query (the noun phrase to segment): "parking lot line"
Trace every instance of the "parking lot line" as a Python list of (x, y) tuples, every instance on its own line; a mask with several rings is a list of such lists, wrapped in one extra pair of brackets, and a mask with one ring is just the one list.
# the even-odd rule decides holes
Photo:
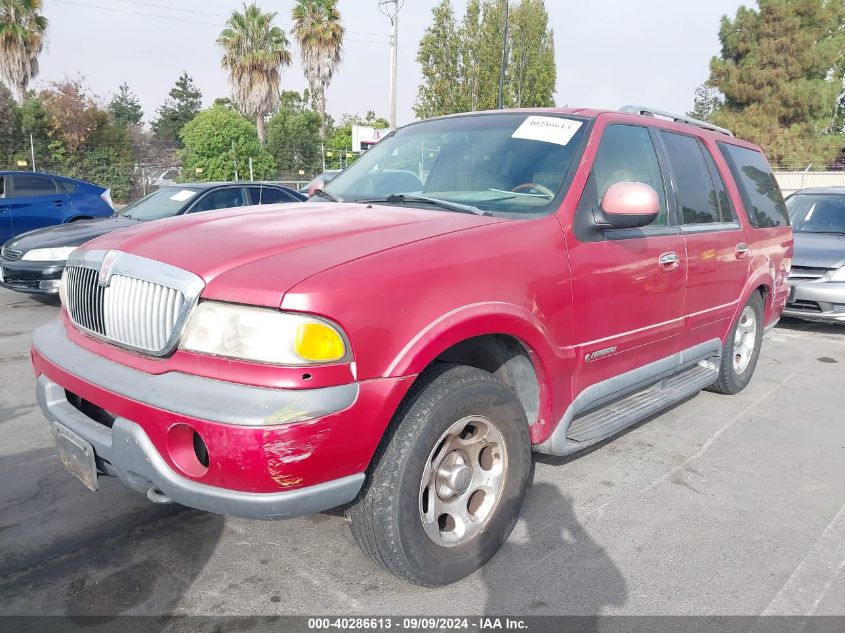
[(763, 616), (778, 615), (813, 615), (835, 580), (845, 567), (845, 504), (828, 525), (763, 612)]

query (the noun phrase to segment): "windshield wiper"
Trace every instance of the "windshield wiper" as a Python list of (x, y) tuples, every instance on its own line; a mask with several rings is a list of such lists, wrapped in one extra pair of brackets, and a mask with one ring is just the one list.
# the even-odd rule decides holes
[(383, 203), (402, 204), (408, 202), (421, 202), (431, 204), (447, 210), (463, 213), (467, 213), (482, 216), (491, 216), (492, 214), (475, 206), (457, 203), (429, 197), (405, 194), (393, 194), (384, 198), (362, 199), (356, 201), (359, 203)]
[(312, 196), (319, 196), (327, 199), (332, 202), (338, 203), (342, 202), (342, 199), (328, 192), (321, 188), (319, 188), (314, 190)]

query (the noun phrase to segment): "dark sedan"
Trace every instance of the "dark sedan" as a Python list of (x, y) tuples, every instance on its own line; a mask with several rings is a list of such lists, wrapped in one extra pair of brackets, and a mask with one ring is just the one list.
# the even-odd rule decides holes
[(128, 206), (113, 217), (79, 222), (35, 230), (18, 236), (5, 243), (0, 254), (0, 286), (17, 291), (36, 294), (53, 294), (57, 292), (68, 255), (83, 243), (107, 233), (144, 222), (190, 213), (253, 205), (301, 202), (307, 198), (292, 189), (272, 183), (192, 183), (165, 187)]
[(813, 321), (845, 323), (845, 187), (804, 189), (789, 197), (786, 202), (794, 232), (795, 251), (789, 280), (791, 291), (784, 315)]

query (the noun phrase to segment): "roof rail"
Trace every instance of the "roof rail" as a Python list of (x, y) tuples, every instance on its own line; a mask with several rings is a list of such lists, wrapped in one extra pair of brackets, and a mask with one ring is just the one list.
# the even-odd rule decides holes
[(701, 128), (733, 137), (733, 133), (727, 129), (714, 125), (710, 123), (689, 117), (643, 106), (628, 105), (621, 108), (620, 112), (637, 114), (645, 116), (667, 118), (675, 122), (691, 125)]

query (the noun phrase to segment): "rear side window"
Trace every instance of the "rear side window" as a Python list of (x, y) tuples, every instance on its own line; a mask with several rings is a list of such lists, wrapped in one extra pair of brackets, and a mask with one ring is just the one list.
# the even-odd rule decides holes
[(13, 197), (20, 197), (49, 195), (57, 193), (57, 187), (53, 180), (42, 176), (26, 175), (14, 175)]
[(70, 181), (57, 181), (59, 191), (67, 194), (71, 194), (75, 192), (79, 185)]
[(6, 180), (4, 176), (0, 176), (0, 198), (5, 197), (5, 180)]
[(738, 186), (749, 221), (756, 228), (768, 228), (789, 225), (789, 218), (782, 194), (773, 174), (764, 156), (760, 152), (725, 143), (718, 143), (720, 149)]
[(696, 138), (680, 134), (662, 131), (661, 135), (667, 154), (674, 181), (678, 206), (681, 212), (682, 223), (686, 225), (732, 222), (729, 206), (724, 208), (706, 160), (704, 150)]

